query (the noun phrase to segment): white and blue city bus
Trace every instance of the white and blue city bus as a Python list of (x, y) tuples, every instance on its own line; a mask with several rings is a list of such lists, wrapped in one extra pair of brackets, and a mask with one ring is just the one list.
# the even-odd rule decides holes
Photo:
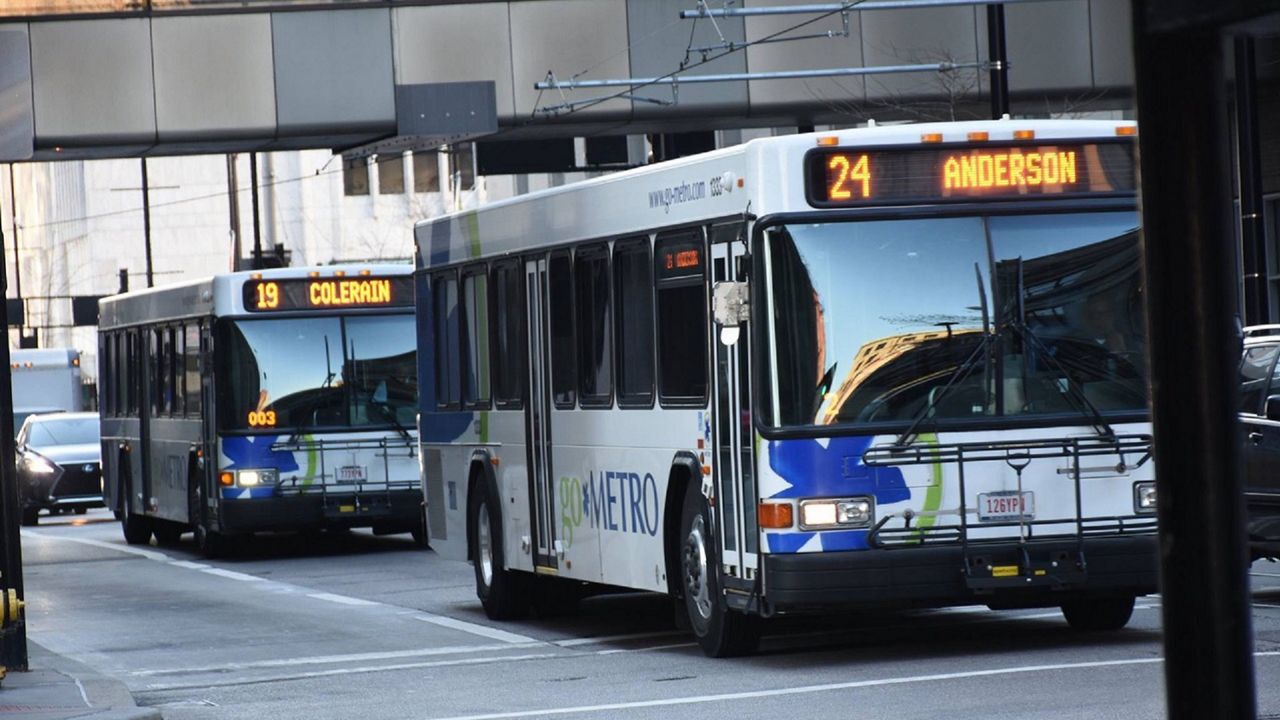
[(411, 532), (425, 543), (416, 436), (417, 368), (411, 269), (407, 264), (297, 268), (228, 273), (201, 280), (108, 297), (100, 300), (99, 377), (104, 499), (122, 521), (124, 536), (129, 543), (171, 542), (191, 530), (202, 553), (216, 555), (229, 539), (262, 531), (370, 527), (377, 533)]
[(1156, 590), (1155, 494), (1144, 360), (1145, 340), (1132, 122), (1005, 120), (864, 128), (764, 139), (497, 203), (416, 225), (422, 466), (432, 546), (444, 555), (474, 560), (478, 596), (490, 617), (518, 617), (542, 591), (572, 581), (659, 592), (678, 597), (705, 652), (718, 656), (751, 651), (759, 638), (761, 616), (851, 608), (984, 604), (996, 608), (1056, 606), (1076, 629), (1118, 629), (1128, 623), (1136, 597)]

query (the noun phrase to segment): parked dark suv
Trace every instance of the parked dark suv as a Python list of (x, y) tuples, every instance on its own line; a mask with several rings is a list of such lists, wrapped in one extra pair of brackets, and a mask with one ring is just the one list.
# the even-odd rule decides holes
[(1280, 325), (1245, 327), (1244, 348), (1240, 368), (1241, 392), (1239, 417), (1243, 441), (1242, 461), (1248, 518), (1248, 539), (1252, 559), (1264, 557), (1280, 558), (1280, 366), (1276, 363), (1280, 354)]

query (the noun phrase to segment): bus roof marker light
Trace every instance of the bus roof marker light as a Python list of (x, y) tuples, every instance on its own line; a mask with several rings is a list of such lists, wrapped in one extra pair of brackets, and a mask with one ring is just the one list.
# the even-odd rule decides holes
[(984, 142), (989, 140), (989, 133), (985, 131), (972, 131), (967, 134), (968, 141), (973, 142)]
[(262, 273), (258, 272), (256, 272), (251, 274), (251, 279), (256, 280), (261, 280), (263, 277)]
[(943, 141), (943, 137), (942, 133), (925, 133), (921, 135), (921, 143), (940, 143)]
[(371, 274), (371, 270), (367, 269), (363, 269), (359, 271), (359, 275), (365, 277), (370, 276)]
[(1115, 133), (1117, 136), (1130, 137), (1137, 135), (1137, 127), (1133, 125), (1128, 125), (1124, 126), (1116, 126)]
[(1014, 138), (1020, 140), (1030, 140), (1035, 138), (1035, 131), (1033, 130), (1023, 129), (1025, 130), (1016, 130), (1012, 133)]
[(335, 270), (334, 272), (334, 276), (337, 277), (345, 277), (347, 273), (343, 270)]
[(308, 272), (308, 277), (311, 278), (316, 278), (320, 277), (320, 275), (319, 271), (312, 271)]
[(816, 140), (817, 145), (822, 146), (837, 146), (839, 142), (838, 136), (819, 136)]

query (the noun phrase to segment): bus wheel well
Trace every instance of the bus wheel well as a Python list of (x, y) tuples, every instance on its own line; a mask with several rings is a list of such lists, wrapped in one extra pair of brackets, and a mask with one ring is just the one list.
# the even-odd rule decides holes
[(477, 485), (486, 480), (486, 469), (483, 462), (478, 459), (473, 459), (470, 465), (464, 505), (466, 521), (466, 558), (471, 561), (475, 561), (475, 530), (472, 526), (471, 513), (469, 509), (471, 500), (475, 495)]
[(680, 527), (684, 500), (687, 488), (692, 480), (692, 474), (689, 468), (682, 464), (672, 465), (669, 477), (665, 501), (665, 509), (663, 527), (668, 591), (674, 597), (682, 597), (682, 584), (680, 580), (680, 550), (681, 546)]

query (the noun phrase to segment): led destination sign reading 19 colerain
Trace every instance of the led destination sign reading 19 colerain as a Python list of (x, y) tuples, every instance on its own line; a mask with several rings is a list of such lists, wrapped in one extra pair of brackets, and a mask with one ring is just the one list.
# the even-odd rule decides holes
[(841, 207), (866, 205), (941, 202), (963, 200), (1020, 198), (1039, 196), (1133, 193), (1136, 189), (1132, 142), (1113, 142), (1004, 145), (818, 149), (806, 154), (806, 184), (810, 204), (816, 207)]
[(306, 310), (411, 306), (413, 302), (413, 289), (412, 278), (405, 276), (389, 277), (359, 276), (349, 277), (262, 279), (249, 281), (244, 286), (244, 302), (247, 310), (258, 312), (289, 310)]

